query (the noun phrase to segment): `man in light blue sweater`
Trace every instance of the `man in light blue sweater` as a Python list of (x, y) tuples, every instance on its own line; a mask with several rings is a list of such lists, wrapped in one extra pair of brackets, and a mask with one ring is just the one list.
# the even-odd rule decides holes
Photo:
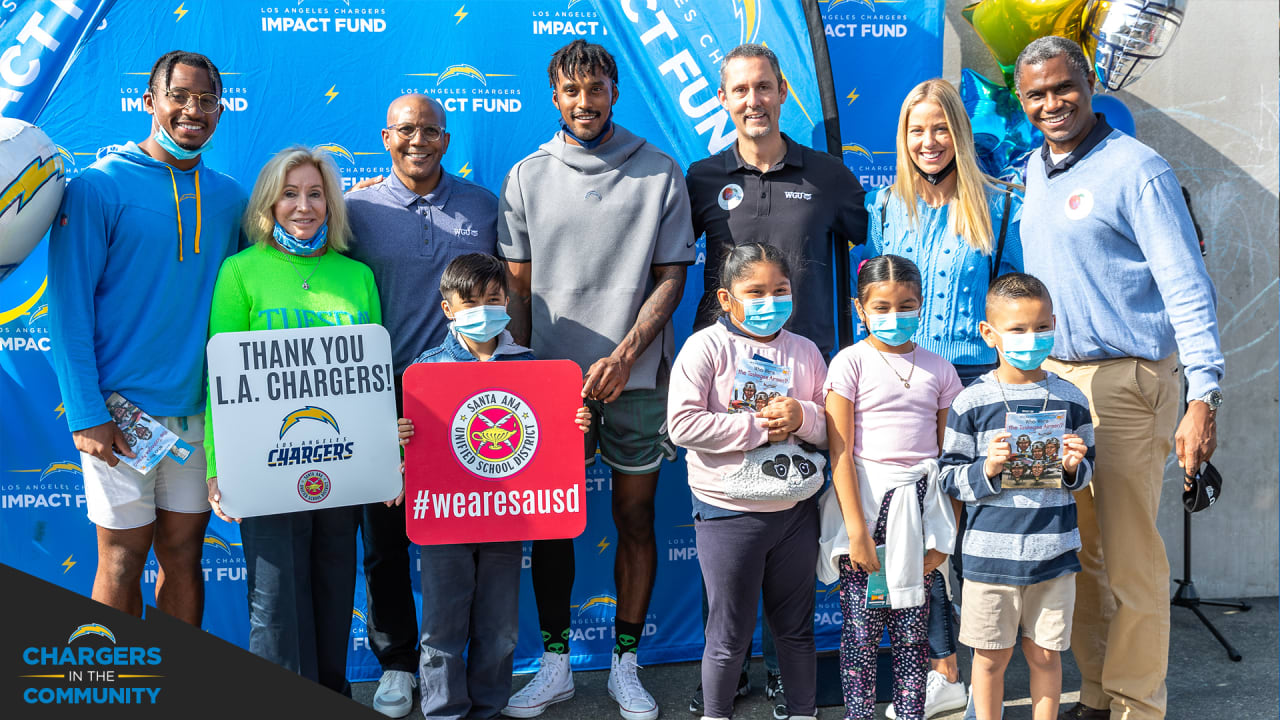
[[(1217, 324), (1215, 291), (1198, 250), (1197, 237), (1178, 182), (1168, 163), (1150, 148), (1111, 127), (1090, 108), (1094, 73), (1078, 45), (1063, 38), (1046, 36), (1026, 46), (1015, 65), (1015, 83), (1027, 118), (1046, 135), (1045, 146), (1029, 160), (1022, 228), (1025, 268), (1048, 285), (1058, 311), (1053, 355), (1043, 367), (1080, 388), (1088, 398), (1096, 432), (1096, 470), (1092, 485), (1076, 497), (1081, 545), (1072, 648), (1082, 676), (1081, 702), (1062, 714), (1072, 720), (1146, 720), (1165, 717), (1169, 629), (1169, 564), (1156, 524), (1166, 458), (1176, 442), (1178, 464), (1193, 477), (1216, 448), (1215, 414), (1222, 400), (1219, 385), (1224, 369)], [(1178, 424), (1181, 377), (1179, 358), (1187, 376), (1187, 412)]]
[[(143, 609), (140, 579), (151, 547), (160, 566), (155, 603), (164, 612), (199, 627), (203, 610), (202, 547), (209, 515), (203, 446), (205, 401), (204, 354), (213, 286), (223, 259), (237, 251), (245, 194), (233, 179), (207, 167), (201, 159), (220, 118), (222, 82), (217, 69), (204, 55), (172, 50), (154, 64), (143, 101), (153, 120), (147, 139), (101, 150), (97, 161), (69, 183), (49, 244), (50, 325), (53, 357), (69, 428), (81, 456), (88, 516), (97, 527), (98, 561), (92, 599), (140, 617)], [(195, 448), (183, 465), (168, 457), (145, 475), (118, 460), (116, 453), (132, 456), (128, 441), (109, 413), (104, 399), (116, 391)]]

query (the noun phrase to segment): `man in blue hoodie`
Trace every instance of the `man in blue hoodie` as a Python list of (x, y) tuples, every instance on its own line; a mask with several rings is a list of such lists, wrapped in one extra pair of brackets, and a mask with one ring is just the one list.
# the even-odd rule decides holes
[[(96, 162), (68, 184), (60, 214), (52, 230), (49, 249), (50, 320), (53, 356), (68, 424), (81, 457), (89, 519), (97, 526), (98, 562), (92, 598), (139, 617), (143, 608), (140, 580), (149, 550), (153, 547), (160, 568), (156, 583), (156, 607), (198, 627), (203, 613), (202, 546), (209, 515), (203, 451), (205, 392), (203, 365), (211, 295), (220, 264), (238, 248), (245, 195), (234, 179), (206, 168), (201, 159), (220, 118), (222, 82), (217, 68), (202, 54), (171, 50), (154, 63), (143, 105), (153, 118), (148, 139), (102, 149)], [(182, 465), (169, 456), (147, 474), (139, 473), (118, 458), (134, 456), (125, 437), (108, 412), (104, 399), (115, 391), (196, 448)], [(139, 294), (154, 301), (138, 304)]]

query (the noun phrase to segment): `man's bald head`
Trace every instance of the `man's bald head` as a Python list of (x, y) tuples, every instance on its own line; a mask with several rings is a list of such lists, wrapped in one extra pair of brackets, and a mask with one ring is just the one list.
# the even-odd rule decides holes
[(418, 112), (430, 112), (434, 115), (436, 124), (443, 128), (447, 128), (446, 111), (443, 105), (435, 99), (422, 94), (414, 93), (400, 96), (391, 103), (387, 112), (387, 122), (388, 126), (399, 123), (399, 117), (405, 109), (411, 109)]

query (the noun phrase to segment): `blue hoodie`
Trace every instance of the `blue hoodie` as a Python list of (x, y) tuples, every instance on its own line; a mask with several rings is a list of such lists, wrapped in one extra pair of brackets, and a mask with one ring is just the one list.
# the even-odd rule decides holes
[(233, 179), (199, 164), (185, 172), (146, 155), (134, 142), (101, 150), (97, 161), (69, 183), (49, 241), (48, 264), (51, 348), (69, 428), (74, 432), (110, 421), (103, 399), (116, 391), (152, 416), (183, 416), (201, 414), (204, 407), (204, 350), (212, 291), (220, 266), (240, 245), (240, 221), (246, 202), (245, 193)]

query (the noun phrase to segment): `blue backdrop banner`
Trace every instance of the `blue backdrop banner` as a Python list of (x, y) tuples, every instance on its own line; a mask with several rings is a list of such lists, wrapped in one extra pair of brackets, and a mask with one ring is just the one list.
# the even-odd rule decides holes
[[(85, 169), (104, 145), (145, 138), (151, 125), (141, 103), (153, 61), (175, 47), (208, 54), (224, 74), (223, 113), (207, 163), (249, 187), (265, 160), (293, 142), (320, 146), (334, 157), (347, 185), (392, 171), (379, 137), (389, 102), (403, 93), (423, 92), (443, 101), (452, 138), (444, 168), (496, 191), (509, 168), (559, 129), (545, 71), (552, 51), (578, 37), (603, 44), (618, 58), (621, 96), (615, 110), (619, 122), (677, 158), (683, 167), (732, 143), (734, 126), (716, 100), (719, 59), (741, 41), (764, 42), (777, 53), (792, 92), (781, 121), (790, 137), (823, 147), (822, 110), (801, 0), (290, 0), (280, 3), (221, 0), (87, 2), (83, 0), (1, 0), (0, 5), (0, 110), (38, 123), (56, 143), (70, 177)], [(94, 528), (85, 516), (83, 481), (50, 364), (43, 244), (0, 287), (0, 400), (7, 414), (0, 448), (0, 561), (87, 595), (96, 567)], [(834, 0), (820, 2), (840, 106), (844, 159), (868, 186), (890, 181), (897, 106), (910, 86), (941, 71), (942, 1)], [(656, 518), (660, 565), (640, 652), (647, 663), (697, 659), (701, 653), (699, 575), (683, 460), (663, 467)], [(572, 653), (577, 668), (607, 667), (613, 642), (615, 533), (610, 516), (610, 472), (599, 463), (587, 471), (588, 530), (576, 541), (578, 575), (572, 598)], [(237, 528), (214, 518), (204, 539), (205, 629), (246, 647), (245, 567)], [(354, 600), (349, 675), (354, 681), (376, 678), (380, 671), (368, 648), (362, 581)], [(542, 652), (528, 572), (523, 575), (517, 669), (528, 669)], [(817, 622), (820, 647), (835, 647), (841, 621), (836, 593), (820, 586)], [(674, 325), (686, 337), (701, 288), (702, 269), (694, 266)], [(151, 597), (158, 568), (152, 558), (144, 575), (144, 597)], [(410, 571), (418, 584), (416, 551)]]

